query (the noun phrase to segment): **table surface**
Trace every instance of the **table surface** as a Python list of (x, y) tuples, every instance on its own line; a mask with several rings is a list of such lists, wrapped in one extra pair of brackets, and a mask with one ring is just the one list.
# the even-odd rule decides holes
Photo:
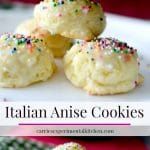
[[(26, 88), (18, 89), (6, 89), (0, 88), (0, 100), (5, 98), (9, 100), (13, 100), (18, 101), (22, 100), (32, 101), (30, 100), (37, 101), (43, 100), (47, 101), (51, 101), (53, 100), (58, 101), (62, 100), (77, 101), (83, 100), (84, 101), (94, 101), (101, 100), (114, 101), (118, 100), (137, 101), (143, 100), (148, 101), (150, 98), (150, 91), (149, 93), (150, 85), (150, 53), (149, 48), (150, 48), (149, 44), (150, 34), (146, 34), (150, 32), (150, 22), (146, 21), (129, 18), (114, 15), (110, 14), (106, 14), (107, 18), (107, 27), (105, 31), (102, 36), (113, 37), (127, 41), (131, 45), (139, 49), (139, 53), (141, 60), (141, 73), (144, 75), (145, 79), (144, 85), (127, 94), (118, 95), (112, 96), (91, 96), (81, 89), (74, 87), (66, 78), (64, 74), (62, 65), (61, 60), (56, 60), (58, 66), (58, 70), (56, 74), (49, 81), (41, 83), (35, 84)], [(33, 11), (32, 7), (18, 7), (9, 11), (4, 10), (0, 10), (0, 33), (7, 32), (13, 32), (18, 24), (24, 20), (32, 17)], [(61, 90), (58, 95), (58, 85)], [(41, 92), (38, 91), (43, 91)]]

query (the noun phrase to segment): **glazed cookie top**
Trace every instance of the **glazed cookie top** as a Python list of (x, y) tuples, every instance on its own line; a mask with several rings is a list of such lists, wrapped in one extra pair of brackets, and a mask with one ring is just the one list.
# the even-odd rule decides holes
[[(78, 0), (44, 0), (44, 2), (50, 2), (51, 5), (55, 7), (66, 4), (71, 4), (73, 2), (79, 1), (78, 2), (80, 1)], [(81, 1), (82, 1), (87, 4), (89, 5), (90, 4), (94, 4), (92, 3), (98, 4), (98, 3), (91, 0), (79, 0)]]
[(137, 49), (134, 48), (129, 46), (127, 43), (117, 40), (119, 39), (111, 38), (96, 38), (90, 42), (82, 41), (81, 40), (77, 40), (75, 44), (79, 47), (79, 52), (84, 51), (86, 51), (87, 54), (91, 55), (93, 62), (97, 57), (99, 60), (104, 58), (106, 57), (115, 56), (119, 57), (117, 58), (124, 61), (124, 62), (128, 62), (132, 59), (130, 58), (134, 58), (138, 60)]
[(72, 143), (67, 143), (63, 145), (61, 145), (55, 148), (54, 150), (85, 150), (85, 148), (84, 148), (80, 145), (76, 143), (70, 142)]
[(99, 3), (94, 2), (89, 0), (44, 0), (46, 1), (42, 2), (35, 7), (34, 15), (39, 25), (47, 29), (53, 34), (60, 34), (63, 36), (70, 38), (81, 39), (86, 40), (90, 40), (99, 35), (104, 29), (106, 24), (106, 20), (102, 9)]
[(26, 36), (19, 34), (11, 34), (7, 33), (0, 36), (0, 52), (1, 54), (6, 52), (7, 50), (8, 54), (12, 55), (16, 53), (20, 53), (21, 51), (26, 50), (26, 52), (31, 54), (36, 51), (41, 52), (43, 48), (44, 44), (42, 39), (34, 38), (29, 37), (31, 36)]

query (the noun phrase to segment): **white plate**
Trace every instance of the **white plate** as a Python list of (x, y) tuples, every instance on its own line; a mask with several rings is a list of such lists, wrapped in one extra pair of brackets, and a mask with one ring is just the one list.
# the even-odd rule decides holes
[[(21, 101), (25, 100), (30, 101), (38, 101), (42, 100), (49, 101), (58, 101), (62, 100), (73, 101), (78, 101), (82, 100), (86, 101), (90, 100), (95, 101), (99, 100), (100, 101), (105, 100), (110, 101), (117, 100), (138, 101), (142, 100), (146, 101), (150, 100), (150, 66), (147, 65), (150, 64), (150, 22), (141, 20), (131, 19), (123, 17), (107, 14), (107, 27), (105, 32), (104, 32), (103, 36), (114, 37), (126, 41), (131, 45), (139, 49), (139, 53), (142, 59), (141, 69), (141, 73), (144, 75), (145, 79), (144, 85), (140, 87), (129, 93), (120, 95), (110, 96), (90, 96), (84, 91), (82, 89), (76, 88), (66, 79), (64, 74), (62, 65), (61, 64), (61, 60), (57, 60), (58, 67), (58, 72), (54, 75), (52, 79), (48, 81), (43, 83), (39, 83), (26, 88), (18, 89), (6, 89), (0, 88), (0, 99), (5, 98), (9, 100)], [(32, 9), (16, 9), (12, 11), (4, 11), (0, 10), (0, 33), (5, 32), (9, 32), (14, 30), (18, 23), (32, 16)]]

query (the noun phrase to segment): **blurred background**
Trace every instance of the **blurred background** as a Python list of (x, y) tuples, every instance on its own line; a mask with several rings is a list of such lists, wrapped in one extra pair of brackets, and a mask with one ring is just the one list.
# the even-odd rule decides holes
[[(144, 19), (150, 20), (150, 0), (93, 0), (101, 3), (103, 7), (106, 12), (109, 12), (117, 14), (122, 15), (133, 17)], [(20, 3), (29, 4), (35, 4), (39, 2), (41, 0), (0, 0), (0, 5), (1, 7), (10, 8), (12, 7), (12, 3), (16, 2)]]

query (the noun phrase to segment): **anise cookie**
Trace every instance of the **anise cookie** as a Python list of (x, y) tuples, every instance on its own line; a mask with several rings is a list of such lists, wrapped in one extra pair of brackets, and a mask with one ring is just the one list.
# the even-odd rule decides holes
[(56, 66), (55, 65), (54, 59), (52, 53), (46, 48), (45, 44), (42, 39), (33, 38), (18, 34), (4, 34), (0, 36), (0, 86), (3, 87), (11, 87), (9, 88), (18, 87), (25, 87), (33, 83), (41, 81), (45, 81), (49, 79), (52, 75), (54, 71)]
[(105, 18), (103, 10), (100, 4), (89, 0), (45, 0), (36, 5), (34, 12), (34, 16), (40, 26), (48, 30), (53, 34), (58, 34), (68, 38), (77, 39), (90, 40), (96, 37), (102, 33), (105, 28), (106, 24), (106, 18)]
[(90, 42), (82, 41), (77, 41), (75, 45), (67, 53), (64, 58), (64, 65), (65, 73), (67, 77), (72, 83), (74, 85), (78, 87), (82, 88), (88, 92), (93, 95), (101, 95), (116, 94), (128, 92), (134, 89), (138, 85), (142, 84), (144, 79), (139, 73), (139, 61), (138, 57), (137, 50), (127, 45), (127, 43), (111, 38), (100, 38), (94, 40)]
[(38, 38), (43, 39), (43, 40), (46, 44), (47, 48), (51, 50), (53, 53), (54, 57), (60, 58), (58, 57), (63, 57), (66, 52), (66, 51), (70, 49), (72, 45), (72, 39), (67, 38), (57, 34), (56, 35), (52, 35), (49, 31), (38, 26), (37, 22), (33, 19), (31, 19), (26, 21), (25, 21), (18, 26), (15, 32), (21, 34), (34, 37)]
[(54, 150), (87, 150), (79, 144), (71, 142), (70, 143), (66, 143), (62, 145), (60, 145), (53, 149)]

